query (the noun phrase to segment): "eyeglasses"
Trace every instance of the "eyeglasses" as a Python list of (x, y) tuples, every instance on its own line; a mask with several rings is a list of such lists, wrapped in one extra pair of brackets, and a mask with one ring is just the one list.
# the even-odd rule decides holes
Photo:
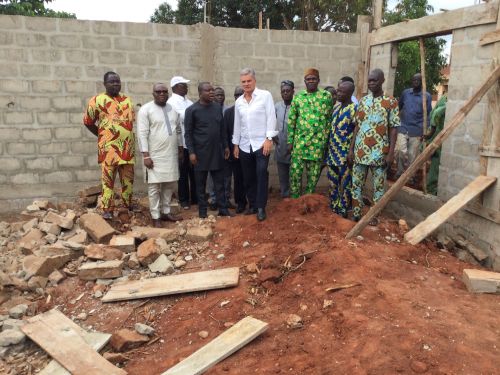
[(294, 82), (290, 80), (284, 80), (281, 82), (281, 86), (285, 85), (289, 86), (293, 88), (294, 86)]
[(159, 94), (168, 94), (168, 90), (155, 90), (154, 93)]

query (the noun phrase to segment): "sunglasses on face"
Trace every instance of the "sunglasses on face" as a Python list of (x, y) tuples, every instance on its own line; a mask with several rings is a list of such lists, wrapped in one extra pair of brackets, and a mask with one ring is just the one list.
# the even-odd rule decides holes
[(168, 94), (168, 90), (155, 90), (154, 93), (159, 94)]

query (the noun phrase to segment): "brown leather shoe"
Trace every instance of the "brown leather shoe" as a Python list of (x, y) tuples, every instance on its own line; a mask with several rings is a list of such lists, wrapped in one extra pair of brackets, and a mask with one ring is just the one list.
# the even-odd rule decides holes
[(166, 221), (175, 222), (184, 220), (183, 219), (183, 218), (179, 216), (171, 214), (164, 214), (163, 216), (162, 214), (161, 220)]
[(158, 228), (163, 228), (162, 223), (160, 219), (154, 219), (152, 220), (153, 224), (153, 227)]

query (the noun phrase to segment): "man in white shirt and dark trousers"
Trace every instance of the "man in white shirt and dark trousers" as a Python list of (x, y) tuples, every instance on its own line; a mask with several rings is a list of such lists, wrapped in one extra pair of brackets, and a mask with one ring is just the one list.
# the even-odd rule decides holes
[(142, 106), (138, 114), (137, 121), (139, 145), (143, 158), (143, 163), (145, 168), (144, 177), (147, 184), (151, 215), (154, 227), (161, 227), (161, 219), (168, 221), (177, 221), (182, 219), (170, 213), (170, 204), (172, 195), (179, 177), (178, 159), (182, 157), (183, 153), (182, 146), (180, 121), (178, 113), (167, 103), (168, 93), (167, 86), (161, 83), (153, 85), (153, 94), (154, 100), (149, 102)]
[(245, 93), (235, 101), (235, 114), (233, 140), (234, 148), (234, 157), (241, 162), (246, 193), (249, 201), (249, 208), (246, 214), (257, 214), (257, 218), (260, 222), (266, 219), (266, 207), (268, 195), (268, 164), (274, 138), (277, 134), (276, 127), (276, 116), (273, 99), (270, 92), (256, 88), (256, 82), (255, 71), (250, 68), (245, 68), (240, 73), (240, 85)]
[(180, 118), (180, 123), (182, 131), (182, 143), (179, 145), (183, 146), (183, 157), (179, 164), (180, 176), (178, 182), (178, 197), (181, 207), (187, 210), (190, 208), (190, 204), (197, 204), (197, 197), (195, 180), (193, 167), (190, 163), (189, 159), (189, 155), (184, 138), (185, 131), (184, 126), (184, 118), (186, 109), (194, 103), (186, 97), (188, 90), (188, 86), (187, 85), (190, 81), (181, 76), (175, 76), (171, 79), (170, 84), (172, 91), (172, 96), (168, 99), (167, 103), (171, 105), (178, 114)]

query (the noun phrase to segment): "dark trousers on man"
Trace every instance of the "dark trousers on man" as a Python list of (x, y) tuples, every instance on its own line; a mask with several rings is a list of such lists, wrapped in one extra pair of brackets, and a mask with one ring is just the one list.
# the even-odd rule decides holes
[(268, 195), (268, 169), (269, 155), (264, 157), (262, 147), (259, 150), (255, 151), (250, 150), (250, 154), (240, 150), (239, 157), (243, 173), (244, 184), (246, 193), (249, 203), (249, 208), (254, 209), (265, 208), (267, 203)]
[[(194, 173), (196, 182), (198, 204), (199, 212), (200, 216), (206, 216), (208, 204), (206, 196), (206, 187), (207, 179), (209, 171), (200, 171), (195, 169)], [(211, 170), (210, 173), (212, 177), (214, 184), (216, 195), (216, 199), (219, 212), (227, 211), (227, 202), (225, 197), (224, 188), (224, 169), (220, 169), (218, 170)]]
[(189, 159), (189, 154), (188, 150), (184, 147), (184, 153), (182, 162), (179, 162), (179, 168), (180, 176), (178, 182), (178, 198), (181, 206), (188, 206), (191, 204), (197, 204), (197, 193), (195, 180), (194, 171)]
[(234, 177), (234, 200), (238, 208), (243, 209), (246, 207), (247, 202), (245, 190), (242, 170), (240, 160), (232, 160), (227, 162), (226, 169), (226, 174), (224, 180), (226, 198), (228, 203), (230, 198), (231, 192), (231, 178)]

